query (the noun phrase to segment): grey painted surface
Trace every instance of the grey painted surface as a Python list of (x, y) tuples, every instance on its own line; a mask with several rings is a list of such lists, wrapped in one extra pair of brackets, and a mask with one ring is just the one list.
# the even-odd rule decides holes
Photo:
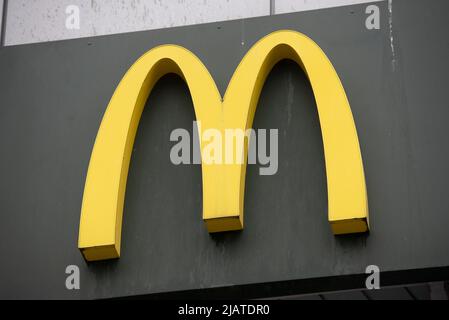
[[(381, 19), (381, 29), (368, 31), (364, 28), (365, 5), (163, 30), (4, 48), (0, 49), (0, 177), (0, 253), (0, 298), (100, 298), (308, 278), (361, 274), (369, 264), (376, 264), (384, 271), (449, 266), (449, 202), (447, 194), (449, 184), (448, 107), (447, 75), (449, 71), (447, 33), (449, 22), (446, 17), (449, 5), (445, 0), (435, 0), (423, 6), (421, 1), (394, 1), (390, 25), (388, 19)], [(130, 65), (144, 52), (161, 43), (177, 43), (193, 51), (207, 65), (222, 94), (233, 72), (247, 49), (265, 34), (278, 29), (294, 29), (309, 35), (322, 47), (333, 63), (345, 87), (357, 125), (365, 168), (370, 209), (371, 233), (367, 235), (333, 237), (327, 219), (327, 198), (322, 143), (313, 95), (303, 73), (292, 62), (282, 62), (271, 72), (261, 95), (254, 125), (259, 128), (279, 128), (279, 170), (276, 176), (257, 176), (257, 166), (248, 166), (245, 201), (245, 231), (210, 236), (201, 221), (201, 174), (199, 166), (174, 166), (169, 161), (169, 132), (178, 127), (190, 128), (194, 115), (187, 88), (179, 78), (168, 75), (156, 86), (147, 103), (137, 135), (131, 162), (125, 201), (121, 256), (120, 260), (86, 264), (77, 248), (79, 218), (85, 176), (92, 146), (104, 111), (116, 85)], [(65, 290), (65, 267), (73, 263), (81, 268), (81, 291)], [(388, 16), (387, 3), (381, 3), (381, 16)]]
[(294, 300), (437, 300), (448, 300), (447, 290), (444, 287), (446, 283), (440, 282), (436, 283), (431, 283), (415, 284), (402, 287), (383, 287), (377, 290), (354, 290), (335, 292), (317, 294), (282, 297), (277, 297), (273, 299)]
[[(6, 45), (13, 45), (84, 37), (180, 26), (261, 16), (270, 15), (270, 0), (179, 0), (135, 0), (129, 1), (113, 0), (11, 0), (9, 2)], [(312, 1), (282, 0), (272, 0), (275, 13), (284, 13), (370, 2), (370, 0), (316, 0)], [(68, 16), (65, 10), (68, 5), (75, 5), (80, 8), (80, 30), (66, 29), (65, 22)]]

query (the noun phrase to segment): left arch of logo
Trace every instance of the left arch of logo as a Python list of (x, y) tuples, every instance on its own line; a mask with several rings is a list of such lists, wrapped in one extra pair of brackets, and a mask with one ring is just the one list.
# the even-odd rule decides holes
[[(102, 120), (92, 152), (86, 179), (81, 212), (78, 246), (86, 260), (90, 261), (116, 258), (120, 257), (120, 246), (124, 198), (132, 147), (144, 105), (155, 83), (165, 74), (176, 73), (186, 82), (192, 97), (196, 119), (201, 121), (200, 136), (204, 130), (214, 128), (224, 132), (225, 128), (244, 129), (251, 128), (261, 90), (267, 76), (275, 64), (283, 59), (290, 59), (298, 63), (307, 75), (315, 96), (323, 138), (328, 194), (328, 218), (334, 234), (366, 232), (369, 228), (367, 198), (363, 166), (357, 133), (351, 110), (341, 82), (330, 61), (316, 43), (306, 36), (295, 31), (281, 30), (272, 33), (259, 40), (242, 59), (229, 84), (223, 100), (208, 70), (193, 53), (178, 45), (163, 45), (150, 50), (139, 58), (126, 73), (113, 94)], [(203, 218), (210, 233), (243, 229), (243, 210), (246, 168), (246, 164), (208, 164), (202, 163), (203, 196)], [(245, 142), (244, 151), (246, 160), (247, 146)]]

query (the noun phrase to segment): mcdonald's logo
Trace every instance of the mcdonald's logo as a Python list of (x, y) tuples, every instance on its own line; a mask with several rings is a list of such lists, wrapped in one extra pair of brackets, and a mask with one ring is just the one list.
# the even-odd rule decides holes
[[(304, 70), (311, 84), (317, 105), (323, 140), (328, 196), (328, 218), (333, 234), (341, 234), (365, 232), (369, 229), (367, 197), (363, 165), (357, 133), (351, 110), (341, 82), (329, 59), (315, 42), (303, 34), (288, 29), (271, 33), (260, 40), (248, 51), (235, 71), (222, 100), (214, 81), (205, 66), (191, 51), (176, 45), (163, 45), (152, 49), (140, 57), (126, 73), (113, 94), (99, 128), (91, 156), (86, 179), (81, 212), (78, 246), (87, 261), (118, 258), (120, 254), (122, 220), (125, 191), (132, 148), (139, 122), (146, 100), (156, 82), (167, 73), (177, 73), (186, 83), (192, 97), (196, 119), (201, 122), (200, 137), (203, 130), (214, 128), (222, 132), (226, 129), (246, 129), (251, 128), (261, 90), (268, 74), (276, 63), (284, 59), (293, 60)], [(202, 164), (203, 219), (209, 232), (217, 232), (244, 229), (244, 197), (246, 164), (242, 164)], [(247, 142), (244, 148), (245, 160), (247, 153)], [(204, 146), (202, 141), (200, 147), (202, 151)]]

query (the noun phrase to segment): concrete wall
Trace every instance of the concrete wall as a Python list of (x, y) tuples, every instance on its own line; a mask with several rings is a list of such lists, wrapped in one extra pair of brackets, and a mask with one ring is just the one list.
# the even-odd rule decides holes
[(2, 0), (0, 0), (0, 35), (2, 31), (3, 12), (3, 5), (4, 1)]
[(313, 10), (325, 8), (329, 8), (342, 6), (362, 3), (375, 2), (371, 0), (308, 0), (275, 0), (275, 12), (276, 14), (296, 12), (300, 11)]
[[(361, 3), (374, 2), (370, 0), (270, 0), (161, 0), (135, 0), (129, 1), (117, 0), (9, 0), (6, 29), (5, 45), (13, 45), (75, 38), (138, 31), (237, 19), (268, 15), (272, 13), (284, 13), (340, 6)], [(67, 15), (66, 10), (69, 5), (75, 5), (79, 8), (80, 24), (79, 29), (67, 29), (66, 24)]]

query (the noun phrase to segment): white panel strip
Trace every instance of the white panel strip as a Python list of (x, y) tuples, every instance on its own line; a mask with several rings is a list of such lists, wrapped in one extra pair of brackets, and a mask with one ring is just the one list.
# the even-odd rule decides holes
[(3, 0), (0, 0), (0, 36), (2, 33), (2, 23), (3, 21), (2, 22), (3, 14), (3, 7), (4, 3)]
[(11, 45), (67, 39), (171, 27), (268, 15), (270, 14), (270, 4), (274, 5), (275, 14), (340, 6), (359, 3), (374, 2), (370, 0), (270, 0), (207, 0), (9, 0), (6, 27), (5, 45)]
[(294, 12), (312, 10), (326, 8), (337, 7), (364, 3), (377, 2), (384, 1), (382, 0), (275, 0), (275, 13), (278, 14)]
[[(9, 0), (6, 39), (6, 45), (10, 45), (84, 37), (144, 30), (228, 20), (265, 15), (269, 15), (269, 0), (251, 0), (247, 1), (235, 0), (141, 0), (50, 0)], [(79, 8), (79, 30), (72, 15), (76, 14), (76, 7)], [(68, 18), (68, 28), (65, 26)]]

